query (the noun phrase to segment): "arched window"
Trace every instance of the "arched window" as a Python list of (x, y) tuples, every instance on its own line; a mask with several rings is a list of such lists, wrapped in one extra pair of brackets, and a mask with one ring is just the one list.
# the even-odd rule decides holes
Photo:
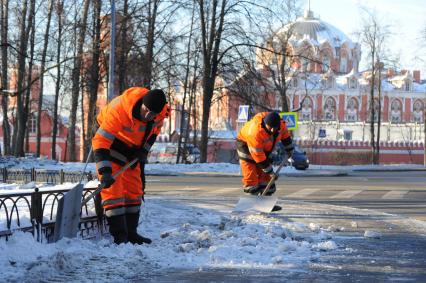
[(413, 103), (412, 120), (413, 122), (417, 122), (422, 123), (424, 118), (424, 105), (422, 101), (418, 99)]
[[(378, 121), (379, 107), (379, 102), (378, 98), (375, 98), (374, 101), (374, 121)], [(369, 99), (368, 101), (368, 111), (367, 109), (368, 117), (368, 121), (371, 121), (371, 104)], [(383, 107), (383, 103), (381, 106)]]
[(358, 100), (356, 98), (352, 97), (353, 98), (350, 98), (347, 104), (346, 111), (346, 120), (349, 121), (354, 122), (358, 120), (358, 116), (359, 106)]
[(329, 69), (331, 65), (329, 64), (331, 64), (331, 60), (330, 60), (329, 56), (325, 55), (323, 59), (322, 66), (322, 70), (323, 72), (327, 72)]
[(313, 115), (313, 103), (311, 98), (310, 97), (306, 97), (303, 102), (302, 105), (301, 113), (300, 118), (302, 120), (312, 120)]
[(391, 104), (390, 119), (390, 121), (394, 123), (398, 123), (402, 121), (402, 104), (400, 100), (396, 99), (394, 99)]
[(334, 120), (336, 117), (336, 104), (335, 100), (331, 97), (329, 97), (325, 100), (324, 107), (324, 119), (327, 120)]
[(340, 72), (342, 73), (346, 73), (347, 71), (347, 58), (344, 56), (342, 56), (340, 60)]

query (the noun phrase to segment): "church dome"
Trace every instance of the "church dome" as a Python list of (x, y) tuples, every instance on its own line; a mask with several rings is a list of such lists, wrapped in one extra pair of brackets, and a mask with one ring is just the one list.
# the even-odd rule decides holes
[(327, 42), (333, 47), (340, 47), (346, 43), (349, 49), (354, 48), (354, 44), (351, 39), (347, 36), (341, 31), (335, 27), (319, 19), (314, 17), (312, 11), (306, 10), (304, 16), (299, 18), (294, 22), (282, 28), (277, 34), (280, 35), (284, 35), (288, 34), (290, 42), (297, 43), (308, 40), (313, 46), (319, 46)]

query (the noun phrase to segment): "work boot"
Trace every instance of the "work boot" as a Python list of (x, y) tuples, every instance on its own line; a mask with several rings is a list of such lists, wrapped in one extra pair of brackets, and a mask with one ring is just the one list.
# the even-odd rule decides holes
[(248, 193), (252, 195), (259, 195), (262, 191), (262, 189), (260, 185), (254, 185), (252, 186), (245, 186), (244, 189), (243, 189), (245, 193)]
[(149, 244), (152, 242), (151, 239), (142, 236), (137, 233), (137, 230), (139, 218), (139, 212), (137, 213), (130, 213), (126, 214), (126, 219), (128, 230), (128, 240), (133, 244), (139, 244), (137, 245), (145, 244)]
[(106, 217), (109, 227), (109, 231), (114, 240), (114, 243), (118, 245), (119, 244), (128, 242), (128, 235), (126, 219), (125, 215), (116, 215), (118, 216)]

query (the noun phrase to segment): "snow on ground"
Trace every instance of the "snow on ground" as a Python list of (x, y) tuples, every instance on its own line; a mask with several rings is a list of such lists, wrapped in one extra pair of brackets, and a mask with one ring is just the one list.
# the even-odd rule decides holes
[[(317, 223), (306, 224), (286, 221), (271, 215), (233, 215), (228, 212), (207, 207), (197, 207), (175, 201), (158, 198), (149, 198), (143, 210), (139, 231), (144, 235), (153, 238), (153, 245), (134, 246), (129, 243), (117, 246), (111, 243), (111, 239), (105, 238), (98, 240), (66, 239), (50, 244), (37, 242), (29, 233), (16, 232), (8, 241), (0, 238), (0, 281), (24, 281), (30, 279), (36, 281), (59, 281), (90, 282), (101, 279), (110, 282), (127, 281), (150, 273), (176, 269), (185, 269), (196, 270), (216, 268), (247, 268), (283, 270), (302, 270), (313, 260), (319, 257), (321, 253), (342, 248), (336, 244), (334, 230), (325, 230)], [(206, 172), (239, 173), (239, 166), (234, 164), (217, 163), (213, 164), (171, 165), (161, 164), (147, 164), (147, 172), (179, 173)], [(84, 163), (58, 163), (46, 160), (28, 159), (7, 161), (2, 158), (0, 166), (19, 168), (44, 168), (50, 170), (80, 171), (84, 167)], [(14, 184), (0, 184), (0, 193), (22, 192), (31, 191), (33, 184), (20, 185)], [(39, 189), (46, 190), (71, 188), (74, 184), (66, 184), (54, 186), (42, 185)], [(343, 170), (342, 166), (334, 167), (312, 166), (303, 174), (308, 174), (318, 169)], [(0, 230), (6, 225), (4, 212), (0, 210)], [(347, 167), (347, 170), (362, 169), (371, 170), (370, 166)], [(29, 215), (23, 214), (24, 223), (29, 222)], [(399, 165), (391, 167), (396, 169), (407, 168)], [(94, 170), (94, 164), (89, 164), (89, 170)], [(367, 233), (364, 237), (373, 237), (373, 233)], [(295, 172), (294, 168), (285, 168), (291, 172)]]
[(19, 281), (30, 278), (35, 281), (65, 280), (84, 282), (102, 278), (103, 281), (123, 281), (145, 274), (173, 269), (188, 269), (193, 270), (223, 268), (248, 268), (283, 270), (303, 270), (311, 260), (318, 258), (321, 252), (333, 250), (339, 248), (333, 240), (333, 232), (323, 230), (318, 225), (287, 222), (269, 215), (233, 215), (229, 213), (212, 209), (195, 207), (176, 202), (158, 198), (152, 198), (147, 201), (140, 220), (139, 232), (153, 239), (153, 245), (134, 246), (130, 244), (115, 245), (111, 243), (111, 239), (106, 238), (99, 240), (66, 239), (50, 244), (37, 242), (30, 233), (16, 232), (8, 241), (0, 240), (0, 281)]

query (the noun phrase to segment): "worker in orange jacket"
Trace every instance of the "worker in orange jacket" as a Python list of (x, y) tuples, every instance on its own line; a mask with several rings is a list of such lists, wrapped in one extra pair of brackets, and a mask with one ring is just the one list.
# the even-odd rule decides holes
[[(237, 138), (237, 151), (243, 176), (242, 181), (244, 188), (244, 192), (256, 195), (261, 195), (272, 177), (276, 177), (272, 165), (272, 161), (269, 156), (277, 142), (282, 142), (289, 158), (292, 156), (294, 148), (291, 136), (286, 127), (286, 125), (277, 112), (261, 112), (256, 115), (242, 127)], [(277, 190), (274, 183), (265, 195), (271, 195)], [(273, 210), (275, 211), (282, 209), (277, 205)]]
[[(128, 88), (122, 95), (115, 98), (103, 108), (97, 117), (99, 127), (92, 141), (98, 176), (103, 187), (101, 194), (102, 204), (109, 227), (110, 232), (116, 244), (129, 242), (136, 244), (151, 243), (151, 239), (138, 235), (137, 230), (140, 212), (140, 208), (143, 198), (145, 185), (144, 166), (149, 151), (160, 132), (165, 118), (168, 113), (169, 109), (164, 92), (159, 89), (150, 90), (140, 87)], [(111, 177), (126, 164), (136, 158), (140, 159), (138, 163), (125, 171), (115, 179)]]

